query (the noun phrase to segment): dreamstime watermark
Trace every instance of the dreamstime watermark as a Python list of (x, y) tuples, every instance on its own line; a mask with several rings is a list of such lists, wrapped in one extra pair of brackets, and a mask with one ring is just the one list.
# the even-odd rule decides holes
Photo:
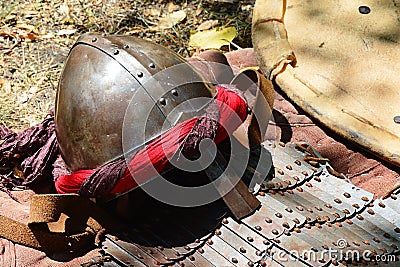
[[(162, 70), (151, 76), (142, 78), (140, 86), (133, 89), (133, 96), (125, 114), (122, 132), (123, 150), (127, 164), (133, 178), (147, 194), (160, 201), (174, 206), (190, 207), (204, 205), (219, 199), (233, 189), (239, 181), (246, 170), (250, 155), (250, 150), (245, 148), (236, 139), (229, 135), (228, 140), (230, 144), (230, 157), (227, 161), (227, 165), (221, 167), (218, 177), (213, 177), (212, 181), (205, 185), (193, 187), (186, 187), (172, 183), (161, 176), (153, 165), (147, 167), (146, 172), (151, 179), (145, 180), (135, 174), (135, 169), (129, 164), (134, 154), (162, 134), (172, 130), (177, 125), (189, 119), (202, 116), (209, 105), (213, 104), (218, 107), (219, 111), (224, 110), (230, 113), (229, 120), (223, 122), (219, 121), (219, 126), (230, 132), (243, 123), (241, 119), (231, 107), (222, 101), (218, 101), (215, 96), (207, 95), (203, 78), (193, 69), (186, 64), (178, 64)], [(188, 172), (197, 172), (205, 170), (213, 163), (217, 155), (217, 144), (212, 140), (207, 138), (201, 141), (198, 148), (199, 156), (195, 159), (188, 159), (178, 151), (172, 157), (168, 158), (170, 164), (176, 168)], [(217, 63), (201, 61), (199, 68), (207, 66), (207, 70), (216, 84), (225, 84), (232, 79), (232, 71), (229, 66)], [(249, 185), (253, 186), (262, 183), (272, 166), (272, 158), (271, 153), (261, 148), (258, 165), (254, 169), (254, 174)], [(253, 115), (257, 120), (263, 136), (272, 117), (272, 111), (262, 93), (258, 93), (257, 109), (253, 110)], [(241, 84), (244, 95), (255, 97), (259, 89), (254, 81), (243, 74), (234, 80)], [(181, 142), (179, 132), (170, 136), (168, 142), (161, 142), (163, 151), (167, 156), (169, 149), (166, 144), (176, 144)], [(214, 70), (220, 75), (214, 75)]]
[(313, 248), (313, 249), (298, 251), (300, 250), (292, 250), (288, 251), (278, 250), (272, 255), (274, 259), (280, 262), (297, 261), (301, 260), (305, 260), (309, 262), (316, 262), (325, 263), (332, 259), (333, 260), (339, 262), (347, 261), (358, 262), (394, 262), (398, 260), (396, 255), (390, 254), (384, 254), (378, 255), (375, 251), (367, 250), (361, 250), (353, 249), (348, 247), (348, 242), (344, 239), (340, 239), (336, 241), (336, 246), (333, 248), (331, 247), (320, 250)]

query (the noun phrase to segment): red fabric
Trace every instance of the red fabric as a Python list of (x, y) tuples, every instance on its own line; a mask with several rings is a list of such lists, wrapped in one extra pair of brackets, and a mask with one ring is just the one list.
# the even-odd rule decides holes
[(91, 169), (89, 170), (79, 170), (71, 174), (61, 176), (55, 180), (55, 186), (58, 193), (76, 193), (79, 191), (80, 187), (84, 180), (95, 172), (95, 169)]
[[(192, 118), (177, 125), (150, 143), (144, 148), (135, 154), (124, 174), (110, 193), (121, 193), (134, 188), (152, 178), (158, 173), (164, 171), (170, 159), (177, 152), (185, 138), (191, 131), (198, 118)], [(217, 86), (217, 91), (216, 100), (220, 115), (219, 123), (224, 127), (218, 127), (214, 142), (217, 144), (225, 139), (246, 119), (247, 113), (247, 102), (240, 96), (234, 92), (227, 90), (222, 86)], [(69, 175), (65, 175), (58, 178), (54, 183), (58, 193), (77, 193), (83, 181), (95, 172), (95, 168), (91, 170), (79, 170)], [(238, 115), (240, 121), (236, 120)], [(131, 178), (133, 174), (135, 179)]]

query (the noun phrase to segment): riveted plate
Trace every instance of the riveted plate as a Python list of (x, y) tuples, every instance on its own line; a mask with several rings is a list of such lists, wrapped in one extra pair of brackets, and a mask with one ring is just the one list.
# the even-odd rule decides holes
[(150, 255), (144, 250), (139, 247), (135, 244), (130, 243), (118, 240), (118, 241), (114, 238), (108, 235), (102, 245), (102, 248), (106, 253), (110, 255), (118, 262), (125, 265), (136, 264), (139, 266), (143, 265), (146, 266), (157, 266), (158, 263), (162, 264), (173, 263), (165, 260), (163, 257), (157, 257), (157, 255)]
[(332, 196), (334, 202), (339, 199), (344, 204), (340, 203), (343, 208), (350, 207), (349, 209), (355, 212), (360, 210), (371, 202), (373, 198), (373, 194), (364, 190), (357, 188), (352, 184), (342, 180), (336, 178), (328, 173), (327, 169), (330, 165), (326, 165), (323, 172), (321, 173), (319, 182), (315, 181), (312, 182), (313, 186), (317, 188), (316, 192), (321, 192), (327, 193)]
[(361, 207), (356, 209), (359, 211), (364, 206), (368, 205), (373, 199), (373, 194), (367, 191), (357, 187), (351, 183), (347, 180), (339, 179), (332, 179), (332, 174), (331, 176), (327, 170), (329, 165), (326, 165), (326, 167), (320, 176), (321, 180), (320, 184), (316, 183), (317, 186), (322, 187), (333, 187), (338, 189), (337, 192), (344, 201), (350, 204), (356, 203)]
[(263, 205), (265, 207), (274, 211), (274, 219), (281, 219), (280, 222), (283, 227), (290, 230), (306, 223), (306, 217), (298, 212), (293, 208), (286, 205), (282, 205), (283, 203), (277, 200), (269, 194), (262, 193), (261, 195), (259, 194), (258, 198)]
[(181, 266), (190, 267), (195, 267), (197, 266), (193, 264), (190, 260), (186, 259), (183, 260), (178, 262), (171, 266), (176, 267), (183, 267)]
[(239, 252), (250, 261), (254, 263), (258, 261), (263, 251), (260, 250), (251, 245), (251, 243), (247, 241), (238, 235), (238, 233), (233, 232), (226, 227), (222, 227), (214, 233), (228, 245), (232, 246), (235, 250)]
[(240, 236), (251, 245), (260, 251), (265, 251), (272, 246), (272, 243), (264, 237), (260, 235), (256, 232), (254, 231), (246, 225), (240, 222), (238, 222), (231, 218), (225, 218), (222, 222), (223, 226)]
[(390, 198), (384, 200), (378, 199), (374, 201), (374, 205), (373, 210), (382, 217), (383, 217), (397, 228), (400, 228), (400, 221), (398, 217), (397, 216), (400, 204), (400, 201), (394, 202), (396, 201), (390, 201), (394, 199)]
[(327, 254), (333, 258), (331, 259), (341, 260), (347, 258), (347, 257), (351, 258), (353, 256), (353, 252), (357, 252), (360, 258), (364, 251), (376, 249), (373, 245), (369, 245), (362, 242), (364, 240), (351, 231), (352, 230), (343, 226), (339, 226), (335, 224), (329, 227), (323, 224), (319, 229), (314, 228), (308, 229), (304, 229), (303, 234), (298, 238), (303, 238), (304, 235), (312, 235), (320, 241), (313, 245), (320, 250), (327, 251)]
[(390, 253), (394, 251), (394, 248), (391, 247), (393, 241), (388, 238), (384, 241), (378, 242), (375, 241), (378, 237), (375, 233), (371, 234), (364, 228), (362, 228), (357, 225), (356, 226), (343, 223), (344, 228), (340, 229), (342, 234), (342, 238), (348, 238), (348, 243), (354, 248), (358, 248), (362, 252), (369, 250), (375, 250), (377, 255), (387, 254), (385, 253), (389, 252)]
[[(184, 263), (187, 262), (189, 262), (195, 266), (201, 266), (210, 267), (214, 267), (215, 265), (208, 260), (203, 254), (204, 254), (204, 250), (205, 249), (201, 248), (193, 254), (187, 258), (185, 259)], [(181, 264), (180, 266), (182, 266)]]
[(309, 180), (312, 175), (315, 175), (321, 171), (316, 169), (309, 164), (303, 159), (304, 155), (295, 149), (293, 145), (286, 145), (281, 143), (271, 142), (269, 143), (265, 142), (264, 146), (273, 156), (274, 165), (275, 169), (275, 177), (270, 181), (264, 182), (263, 188), (270, 189), (279, 190), (290, 189), (294, 188), (298, 185), (303, 183), (308, 180)]
[(366, 220), (370, 221), (373, 224), (378, 228), (384, 231), (383, 237), (381, 238), (389, 239), (393, 238), (397, 240), (397, 242), (400, 242), (400, 233), (396, 232), (396, 226), (389, 221), (384, 217), (377, 213), (376, 212), (373, 208), (367, 210), (367, 212), (363, 214)]
[(328, 266), (331, 259), (328, 254), (324, 253), (322, 249), (318, 249), (314, 244), (318, 244), (318, 239), (312, 235), (292, 233), (288, 235), (283, 235), (280, 239), (279, 247), (283, 248), (293, 256), (287, 260), (297, 258), (297, 261), (303, 261), (313, 266)]
[[(138, 234), (136, 232), (136, 238), (140, 238), (143, 244), (137, 245), (145, 251), (151, 251), (152, 255), (158, 259), (162, 263), (171, 263), (179, 260), (184, 257), (170, 245), (169, 242), (162, 239), (158, 235), (151, 231), (144, 229), (140, 229)], [(157, 246), (152, 247), (152, 244), (157, 244)], [(140, 239), (135, 239), (138, 240)]]
[(270, 253), (269, 257), (265, 257), (266, 262), (271, 262), (271, 258), (275, 263), (280, 264), (277, 266), (294, 267), (302, 267), (306, 266), (310, 266), (300, 259), (297, 258), (289, 252), (279, 247), (275, 246), (273, 246), (270, 251), (269, 253)]
[(293, 195), (286, 194), (282, 195), (278, 194), (273, 195), (274, 198), (299, 213), (306, 218), (306, 222), (309, 223), (321, 222), (335, 220), (335, 216), (332, 214), (337, 214), (338, 217), (344, 217), (344, 213), (339, 210), (333, 208), (330, 210), (323, 206), (326, 204), (326, 203), (317, 198), (304, 189), (303, 190), (304, 186), (300, 187), (302, 191), (295, 190)]
[(225, 257), (226, 256), (219, 253), (220, 252), (212, 248), (212, 246), (207, 245), (203, 247), (203, 252), (202, 256), (204, 257), (215, 266), (235, 266)]
[[(109, 255), (104, 255), (106, 256), (97, 256), (93, 258), (89, 261), (85, 263), (82, 264), (81, 267), (91, 267), (95, 266), (110, 267), (120, 267), (121, 265), (111, 258)], [(141, 267), (146, 265), (138, 263), (135, 266)]]
[(264, 258), (264, 259), (260, 261), (260, 263), (255, 266), (259, 267), (281, 267), (285, 265), (281, 265), (278, 261), (274, 260), (271, 256), (267, 256), (265, 257)]
[(283, 233), (284, 227), (273, 219), (274, 217), (274, 213), (262, 206), (260, 209), (250, 216), (241, 221), (254, 231), (259, 234), (268, 239), (272, 239), (277, 237)]
[(231, 266), (242, 266), (247, 265), (250, 260), (250, 259), (245, 256), (244, 254), (237, 250), (228, 243), (224, 242), (225, 241), (217, 236), (213, 236), (209, 241), (207, 241), (206, 245), (210, 247), (222, 255), (230, 262)]
[[(148, 239), (154, 238), (153, 241), (164, 246), (172, 249), (164, 249), (160, 252), (166, 256), (174, 260), (180, 259), (183, 256), (191, 254), (193, 250), (201, 246), (213, 233), (208, 233), (204, 236), (198, 238), (188, 229), (186, 229), (180, 225), (176, 224), (172, 224), (167, 221), (162, 222), (164, 225), (163, 230), (158, 231), (155, 235), (154, 231), (141, 229), (139, 232)], [(187, 242), (187, 236), (192, 237), (193, 242)], [(185, 244), (180, 246), (174, 245), (175, 244)], [(174, 229), (174, 231), (168, 231), (168, 229)], [(174, 241), (173, 245), (170, 240)]]
[(352, 220), (355, 225), (364, 230), (369, 232), (369, 236), (372, 236), (372, 241), (368, 239), (368, 243), (369, 242), (375, 246), (381, 248), (386, 248), (390, 250), (391, 245), (394, 244), (398, 243), (395, 239), (391, 238), (384, 238), (384, 237), (387, 233), (385, 230), (381, 229), (372, 222), (369, 219), (367, 215), (366, 217), (366, 211), (362, 214), (358, 215)]
[(356, 210), (352, 205), (345, 202), (343, 200), (344, 197), (340, 197), (340, 195), (336, 194), (337, 195), (332, 194), (330, 190), (335, 190), (331, 187), (322, 189), (321, 187), (313, 185), (316, 183), (312, 184), (312, 188), (310, 187), (304, 187), (305, 192), (306, 191), (318, 199), (335, 208), (336, 210), (341, 211), (341, 213), (337, 213), (341, 216), (337, 218), (339, 219), (344, 218), (348, 218), (355, 214)]
[(398, 213), (400, 213), (400, 196), (399, 194), (395, 195), (396, 194), (391, 194), (391, 195), (386, 198), (387, 199), (382, 200), (382, 201), (385, 205), (389, 206)]

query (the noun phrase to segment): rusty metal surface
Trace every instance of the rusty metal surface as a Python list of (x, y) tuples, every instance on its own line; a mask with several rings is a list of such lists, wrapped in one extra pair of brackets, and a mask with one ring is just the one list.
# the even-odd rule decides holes
[[(262, 206), (251, 215), (241, 220), (236, 220), (227, 213), (223, 203), (217, 203), (198, 212), (178, 211), (154, 213), (151, 221), (166, 222), (163, 229), (151, 227), (152, 222), (147, 221), (145, 228), (140, 222), (134, 230), (128, 231), (127, 236), (136, 236), (128, 241), (115, 241), (109, 235), (103, 243), (104, 255), (108, 255), (116, 266), (125, 266), (121, 262), (129, 261), (135, 266), (154, 266), (158, 264), (168, 266), (285, 266), (289, 267), (316, 266), (348, 266), (352, 265), (399, 266), (400, 241), (400, 230), (399, 195), (393, 195), (386, 199), (373, 200), (371, 194), (350, 184), (347, 180), (334, 176), (327, 170), (330, 166), (327, 162), (312, 166), (303, 160), (308, 152), (296, 149), (293, 145), (289, 146), (264, 144), (274, 157), (275, 175), (274, 183), (279, 183), (285, 180), (284, 176), (297, 176), (302, 179), (293, 179), (296, 184), (265, 186), (256, 194)], [(202, 214), (208, 214), (203, 219)], [(181, 220), (186, 216), (186, 221)], [(209, 215), (214, 212), (214, 216)]]

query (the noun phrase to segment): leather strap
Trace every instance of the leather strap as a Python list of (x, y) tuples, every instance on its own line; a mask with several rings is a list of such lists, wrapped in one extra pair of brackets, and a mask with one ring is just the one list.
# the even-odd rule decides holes
[(272, 82), (258, 71), (250, 68), (244, 70), (234, 77), (231, 83), (236, 85), (241, 90), (246, 90), (255, 85), (257, 86), (257, 90), (254, 104), (250, 115), (248, 128), (247, 130), (244, 123), (232, 134), (246, 147), (255, 147), (260, 145), (267, 129), (269, 120), (267, 118), (271, 119), (274, 101), (274, 88)]
[(274, 80), (277, 75), (285, 70), (287, 65), (295, 66), (297, 61), (296, 57), (288, 40), (287, 32), (284, 24), (284, 20), (286, 9), (286, 1), (278, 0), (259, 0), (255, 2), (252, 23), (252, 40), (256, 57), (262, 70), (268, 79)]
[(10, 241), (44, 251), (75, 251), (94, 243), (97, 234), (104, 232), (104, 229), (115, 228), (115, 223), (94, 203), (88, 199), (75, 194), (66, 194), (62, 195), (52, 194), (39, 194), (33, 196), (31, 201), (29, 221), (27, 225), (2, 215), (0, 215), (0, 236), (10, 240)]

